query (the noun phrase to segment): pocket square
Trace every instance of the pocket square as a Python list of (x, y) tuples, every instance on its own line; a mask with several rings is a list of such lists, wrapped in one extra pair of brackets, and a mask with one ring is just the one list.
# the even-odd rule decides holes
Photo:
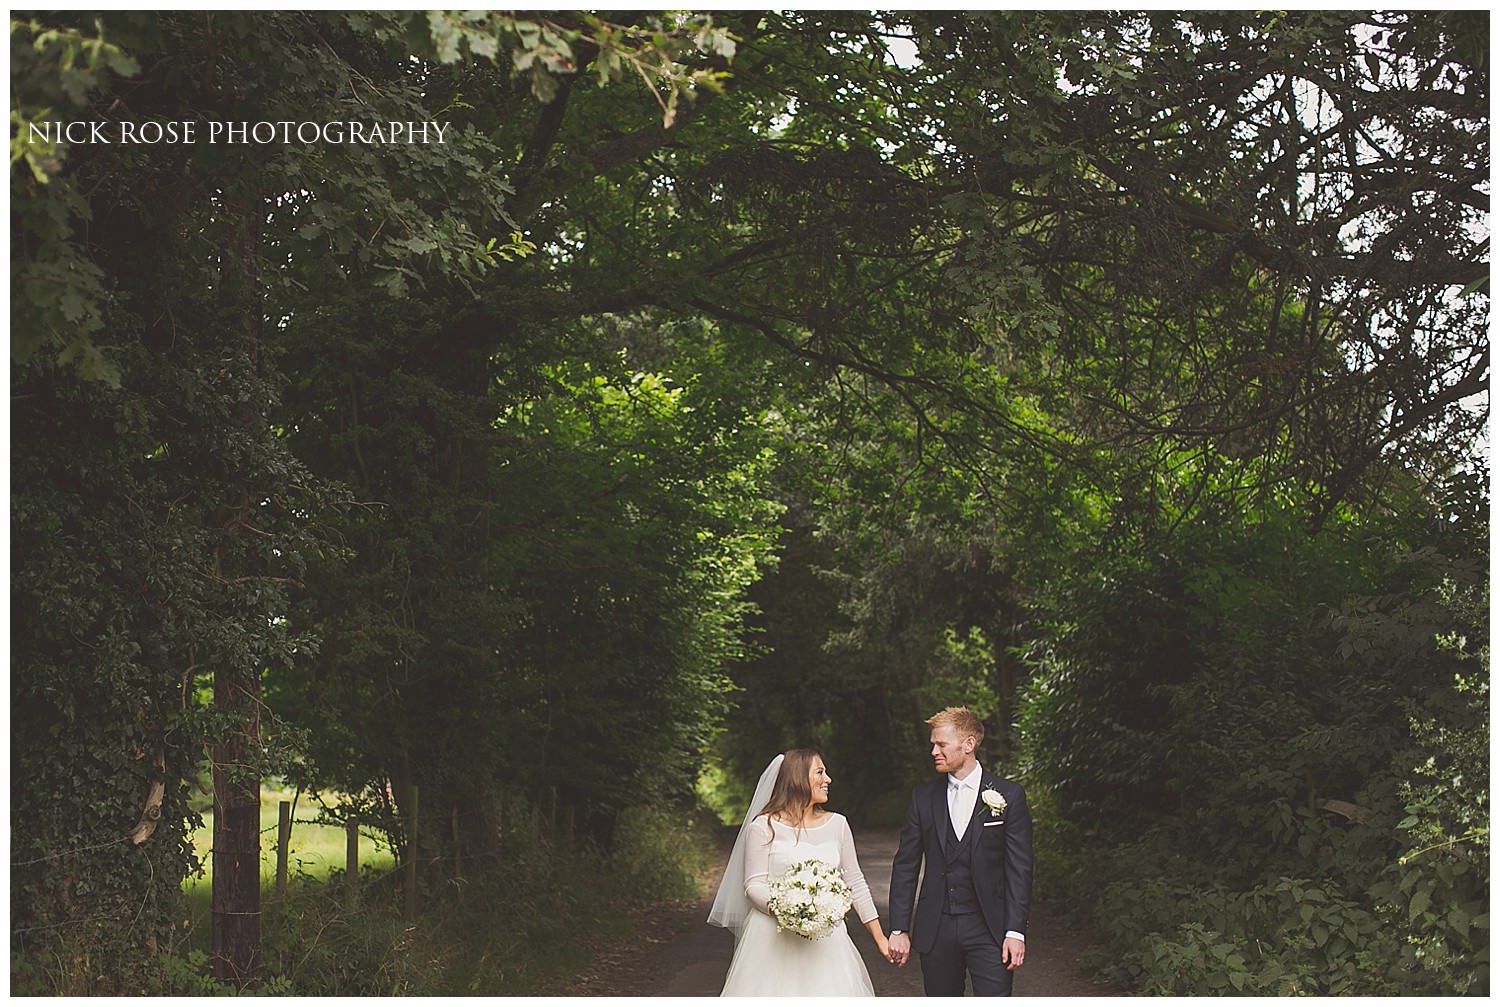
[(984, 828), (1006, 825), (1004, 820), (996, 820), (994, 821), (987, 821), (982, 823)]

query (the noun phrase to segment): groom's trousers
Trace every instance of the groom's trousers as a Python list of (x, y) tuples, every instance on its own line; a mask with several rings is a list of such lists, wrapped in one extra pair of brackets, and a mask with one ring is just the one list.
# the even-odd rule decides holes
[(940, 918), (938, 938), (933, 950), (920, 956), (926, 996), (964, 996), (966, 974), (971, 978), (974, 996), (1011, 996), (1013, 973), (1004, 966), (1002, 951), (979, 913), (944, 914)]

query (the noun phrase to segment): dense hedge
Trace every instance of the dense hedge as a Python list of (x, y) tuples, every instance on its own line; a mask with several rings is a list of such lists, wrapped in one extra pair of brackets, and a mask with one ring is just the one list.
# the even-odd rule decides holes
[(1169, 557), (1107, 562), (1066, 595), (1068, 623), (1030, 693), (1027, 720), (1032, 771), (1061, 797), (1060, 815), (1090, 832), (1073, 831), (1063, 849), (1092, 851), (1070, 860), (1069, 897), (1088, 909), (1105, 944), (1100, 961), (1144, 994), (1476, 995), (1488, 991), (1488, 598), (1482, 553), (1452, 558), (1420, 544), (1355, 531), (1303, 539), (1289, 524), (1202, 528)]

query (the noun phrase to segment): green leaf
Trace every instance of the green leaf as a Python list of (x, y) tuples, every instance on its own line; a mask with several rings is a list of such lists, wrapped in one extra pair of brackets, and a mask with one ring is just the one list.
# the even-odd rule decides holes
[(493, 60), (497, 57), (499, 49), (499, 40), (495, 35), (484, 32), (470, 32), (465, 35), (470, 51), (475, 55)]
[(460, 33), (458, 27), (447, 13), (439, 11), (430, 11), (427, 15), (431, 39), (436, 51), (436, 56), (440, 62), (451, 63), (458, 60), (459, 54)]
[(1409, 921), (1413, 922), (1427, 910), (1431, 902), (1431, 887), (1420, 888), (1413, 896), (1409, 908)]
[(1475, 278), (1462, 288), (1459, 295), (1461, 297), (1466, 297), (1478, 291), (1488, 287), (1490, 279), (1488, 273)]

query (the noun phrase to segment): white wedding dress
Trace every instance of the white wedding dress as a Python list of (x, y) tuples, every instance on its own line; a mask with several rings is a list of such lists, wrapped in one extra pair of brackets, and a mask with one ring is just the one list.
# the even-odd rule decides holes
[(721, 996), (874, 996), (874, 989), (867, 969), (843, 921), (823, 939), (809, 940), (790, 931), (780, 931), (768, 911), (769, 881), (796, 864), (813, 858), (840, 869), (853, 898), (853, 908), (862, 924), (878, 916), (868, 885), (858, 865), (853, 838), (847, 820), (836, 812), (816, 827), (800, 829), (759, 816), (747, 827), (744, 878), (745, 893), (752, 907), (737, 940)]

